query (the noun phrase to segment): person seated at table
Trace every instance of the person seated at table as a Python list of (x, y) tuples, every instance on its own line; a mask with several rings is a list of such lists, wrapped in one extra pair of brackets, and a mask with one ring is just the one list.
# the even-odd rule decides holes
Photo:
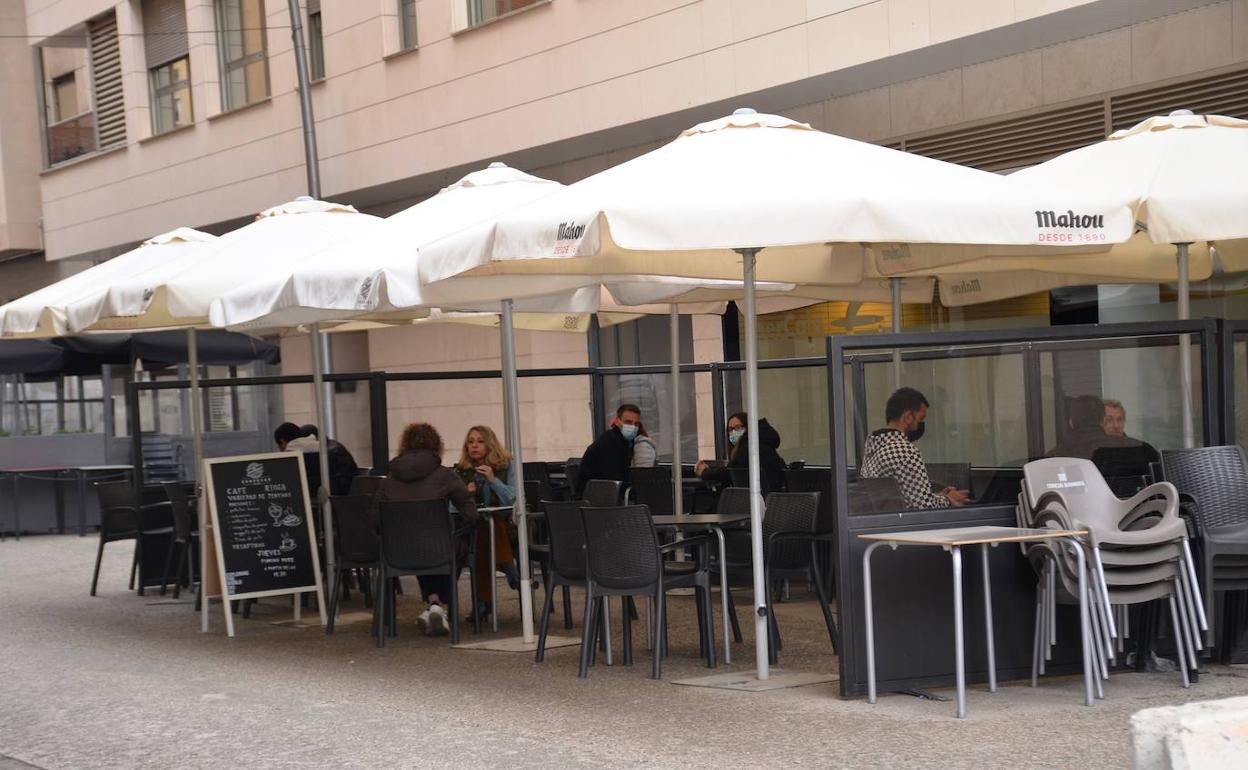
[(641, 416), (640, 407), (627, 403), (619, 406), (607, 430), (598, 436), (583, 454), (574, 487), (574, 499), (582, 499), (586, 483), (595, 479), (627, 481), (633, 452), (633, 443), (640, 432)]
[[(494, 431), (486, 426), (479, 425), (469, 428), (455, 470), (463, 481), (478, 507), (511, 506), (516, 498), (516, 492), (510, 481), (511, 453), (502, 446)], [(492, 525), (495, 532), (495, 565), (489, 565), (489, 531), (484, 527), (478, 527), (476, 547), (476, 578), (479, 602), (476, 610), (479, 616), (488, 615), (491, 609), (488, 599), (496, 567), (505, 574), (509, 587), (514, 590), (519, 588), (519, 576), (506, 517), (493, 517)]]
[[(748, 469), (749, 462), (748, 439), (748, 418), (745, 412), (730, 415), (726, 424), (726, 435), (729, 446), (728, 459), (726, 465), (713, 465), (701, 460), (695, 467), (695, 474), (704, 481), (714, 481), (726, 486), (732, 483), (731, 468)], [(786, 462), (777, 452), (781, 442), (780, 434), (763, 418), (758, 422), (759, 442), (760, 479), (763, 494), (784, 490)]]
[(896, 483), (907, 506), (912, 509), (934, 509), (965, 505), (970, 497), (968, 491), (947, 487), (938, 492), (934, 491), (921, 452), (914, 444), (923, 435), (929, 403), (923, 394), (916, 389), (904, 387), (894, 392), (886, 402), (885, 411), (886, 426), (873, 432), (865, 443), (859, 473), (860, 478), (892, 478)]
[[(314, 494), (320, 487), (320, 477), (318, 428), (310, 423), (299, 427), (289, 421), (278, 426), (273, 436), (280, 451), (297, 451), (303, 453), (309, 489)], [(351, 482), (358, 471), (358, 467), (351, 453), (340, 443), (332, 439), (327, 439), (328, 459), (330, 477), (329, 490), (332, 495), (345, 495), (349, 493)]]
[[(455, 471), (442, 465), (443, 442), (439, 433), (431, 424), (421, 422), (409, 424), (401, 435), (397, 456), (390, 461), (388, 474), (381, 484), (377, 496), (378, 501), (406, 501), (444, 499), (457, 511), (459, 518), (466, 522), (475, 522), (478, 518), (474, 497)], [(422, 594), (428, 606), (417, 619), (417, 624), (429, 635), (443, 635), (449, 632), (443, 601), (456, 586), (448, 575), (423, 575), (418, 578)], [(467, 557), (467, 542), (456, 543), (461, 559)]]
[(1066, 404), (1066, 434), (1056, 446), (1047, 453), (1047, 457), (1067, 457), (1091, 460), (1094, 452), (1102, 447), (1121, 443), (1109, 438), (1103, 426), (1105, 410), (1102, 400), (1098, 396), (1082, 395), (1068, 400)]
[(642, 423), (638, 423), (638, 433), (633, 443), (633, 449), (631, 467), (650, 468), (657, 466), (658, 455), (657, 446)]
[(1142, 476), (1149, 474), (1149, 465), (1160, 460), (1159, 452), (1150, 443), (1128, 436), (1125, 432), (1126, 411), (1121, 402), (1114, 399), (1103, 399), (1103, 415), (1101, 425), (1106, 435), (1107, 444), (1094, 452), (1092, 459), (1105, 476)]

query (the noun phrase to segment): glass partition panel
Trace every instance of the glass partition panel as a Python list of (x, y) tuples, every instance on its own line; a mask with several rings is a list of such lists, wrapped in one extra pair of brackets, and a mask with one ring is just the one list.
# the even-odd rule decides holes
[[(828, 430), (828, 394), (826, 365), (759, 369), (758, 374), (759, 417), (767, 419), (780, 435), (779, 455), (787, 462), (803, 461), (812, 465), (827, 465), (830, 461)], [(728, 415), (744, 410), (744, 371), (726, 371), (724, 375), (725, 407), (727, 414), (719, 419), (716, 429), (722, 431)]]
[(1248, 340), (1238, 336), (1234, 339), (1233, 347), (1234, 431), (1233, 440), (1242, 447), (1248, 448)]
[[(621, 404), (632, 404), (640, 407), (643, 427), (656, 445), (659, 462), (670, 462), (672, 458), (670, 427), (673, 423), (670, 390), (671, 376), (667, 374), (623, 374), (603, 376), (605, 420), (609, 421)], [(693, 374), (682, 374), (680, 380), (680, 399), (679, 420), (681, 436), (681, 460), (686, 463), (699, 460), (697, 393)], [(594, 427), (597, 433), (606, 428), (606, 424)], [(586, 447), (582, 444), (581, 451), (572, 454), (579, 456)]]

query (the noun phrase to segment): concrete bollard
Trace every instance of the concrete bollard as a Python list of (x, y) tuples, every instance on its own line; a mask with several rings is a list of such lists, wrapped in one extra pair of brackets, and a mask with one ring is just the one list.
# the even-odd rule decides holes
[(1248, 757), (1248, 696), (1141, 710), (1131, 717), (1133, 740), (1133, 767), (1137, 770), (1202, 770), (1216, 768), (1244, 767)]

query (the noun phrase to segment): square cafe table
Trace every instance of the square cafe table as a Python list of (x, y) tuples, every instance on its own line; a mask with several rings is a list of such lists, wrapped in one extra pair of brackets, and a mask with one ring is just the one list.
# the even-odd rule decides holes
[(873, 542), (864, 551), (863, 564), (868, 680), (868, 702), (873, 704), (877, 701), (875, 659), (872, 584), (870, 560), (874, 550), (886, 544), (894, 550), (900, 546), (936, 546), (950, 553), (953, 573), (956, 689), (956, 717), (966, 717), (962, 568), (962, 546), (980, 545), (985, 609), (989, 693), (997, 690), (990, 578), (988, 567), (988, 548), (1003, 543), (1061, 541), (1073, 550), (1077, 557), (1080, 601), (1081, 634), (1084, 663), (1085, 703), (1090, 706), (1093, 702), (1087, 589), (1083, 548), (1075, 538), (1089, 534), (1084, 530), (1029, 529), (999, 526), (977, 526), (971, 527), (862, 534), (857, 537)]
[(731, 646), (729, 608), (729, 592), (726, 559), (725, 537), (723, 531), (724, 526), (750, 521), (750, 513), (743, 513), (733, 514), (698, 514), (676, 515), (657, 515), (652, 517), (656, 527), (706, 527), (714, 532), (718, 542), (720, 571), (721, 606), (725, 663), (731, 663)]

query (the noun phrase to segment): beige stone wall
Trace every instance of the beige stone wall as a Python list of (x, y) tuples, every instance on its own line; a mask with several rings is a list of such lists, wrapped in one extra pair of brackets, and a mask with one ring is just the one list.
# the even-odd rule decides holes
[(0, 256), (40, 249), (38, 177), (40, 148), (34, 71), (32, 54), (25, 39), (26, 23), (22, 0), (0, 0), (0, 102), (3, 106), (0, 110)]

